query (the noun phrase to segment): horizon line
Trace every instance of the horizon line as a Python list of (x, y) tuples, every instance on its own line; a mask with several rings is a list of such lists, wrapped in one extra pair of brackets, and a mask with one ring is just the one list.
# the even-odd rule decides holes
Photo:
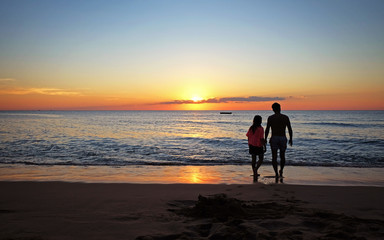
[[(196, 109), (183, 110), (181, 109), (168, 109), (170, 110), (161, 109), (155, 110), (157, 109), (95, 109), (42, 109), (0, 109), (0, 112), (11, 111), (64, 111), (117, 111), (176, 111), (212, 111), (231, 112), (239, 111), (237, 112), (244, 111), (274, 111), (271, 109), (251, 109), (233, 110), (229, 110), (211, 109), (207, 110), (201, 109), (202, 110)], [(281, 112), (288, 111), (384, 111), (384, 109), (286, 109), (282, 109)]]

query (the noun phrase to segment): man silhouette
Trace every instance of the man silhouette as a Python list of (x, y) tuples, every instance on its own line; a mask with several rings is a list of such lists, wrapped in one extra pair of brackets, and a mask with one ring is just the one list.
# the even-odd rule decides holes
[[(272, 155), (272, 164), (275, 172), (276, 178), (283, 177), (283, 171), (285, 164), (285, 153), (287, 146), (287, 140), (286, 136), (285, 129), (288, 128), (289, 136), (289, 145), (292, 146), (292, 138), (293, 134), (290, 122), (289, 117), (281, 113), (281, 108), (279, 103), (275, 103), (271, 106), (275, 114), (268, 117), (266, 130), (265, 133), (265, 139), (267, 142), (267, 136), (268, 138), (270, 127), (272, 130), (271, 138), (269, 142), (271, 147)], [(278, 150), (280, 150), (280, 170), (278, 175), (277, 156)]]

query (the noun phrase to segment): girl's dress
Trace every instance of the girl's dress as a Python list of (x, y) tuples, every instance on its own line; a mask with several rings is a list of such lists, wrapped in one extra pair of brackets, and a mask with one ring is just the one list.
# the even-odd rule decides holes
[(264, 130), (264, 128), (260, 126), (256, 128), (254, 132), (253, 133), (252, 128), (249, 129), (246, 135), (248, 137), (249, 153), (253, 155), (259, 155), (264, 153), (263, 148)]

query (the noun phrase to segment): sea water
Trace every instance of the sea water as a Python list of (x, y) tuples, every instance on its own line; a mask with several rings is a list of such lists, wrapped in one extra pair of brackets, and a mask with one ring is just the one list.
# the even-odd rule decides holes
[[(263, 119), (263, 127), (265, 128), (267, 118), (273, 111), (234, 111), (230, 114), (222, 114), (218, 111), (0, 111), (0, 165), (81, 166), (103, 167), (108, 166), (120, 167), (125, 166), (210, 166), (249, 165), (250, 161), (246, 133), (252, 122), (254, 115), (259, 114)], [(293, 130), (293, 146), (287, 148), (287, 166), (310, 166), (380, 168), (384, 167), (384, 111), (282, 111), (290, 117)], [(268, 146), (264, 164), (270, 163), (271, 152)]]

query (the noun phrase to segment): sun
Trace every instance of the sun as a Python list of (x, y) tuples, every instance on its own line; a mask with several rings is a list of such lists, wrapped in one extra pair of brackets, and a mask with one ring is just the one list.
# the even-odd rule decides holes
[(194, 102), (199, 102), (203, 100), (204, 99), (199, 96), (195, 96), (197, 95), (194, 96), (190, 99)]

